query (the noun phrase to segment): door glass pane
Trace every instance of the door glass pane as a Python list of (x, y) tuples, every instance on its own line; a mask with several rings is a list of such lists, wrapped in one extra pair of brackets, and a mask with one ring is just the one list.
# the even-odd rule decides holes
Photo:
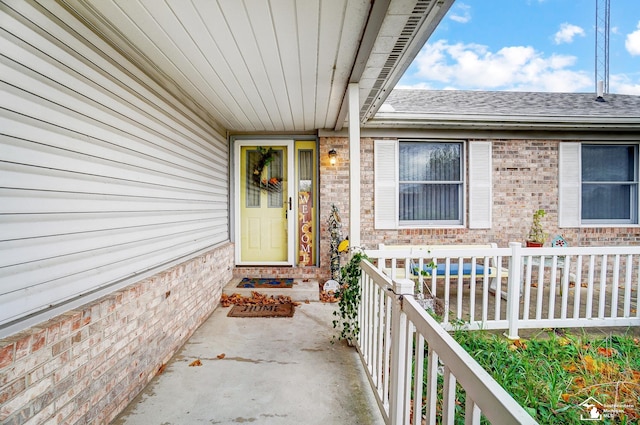
[(260, 188), (255, 184), (254, 175), (254, 171), (258, 163), (259, 157), (257, 150), (248, 150), (246, 157), (246, 183), (246, 204), (248, 208), (253, 208), (260, 207)]
[(300, 181), (311, 181), (313, 177), (313, 151), (309, 150), (299, 150), (299, 177)]
[(268, 182), (268, 187), (271, 188), (267, 191), (268, 195), (268, 208), (283, 208), (283, 150), (276, 150), (273, 154), (273, 159), (269, 164), (267, 168), (267, 174), (266, 178)]

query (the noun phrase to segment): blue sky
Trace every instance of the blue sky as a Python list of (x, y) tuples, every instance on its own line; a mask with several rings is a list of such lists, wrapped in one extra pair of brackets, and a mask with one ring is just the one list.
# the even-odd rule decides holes
[[(457, 0), (400, 81), (396, 88), (533, 91), (552, 92), (595, 92), (595, 52), (596, 0)], [(609, 93), (640, 95), (640, 0), (611, 0), (609, 48)]]

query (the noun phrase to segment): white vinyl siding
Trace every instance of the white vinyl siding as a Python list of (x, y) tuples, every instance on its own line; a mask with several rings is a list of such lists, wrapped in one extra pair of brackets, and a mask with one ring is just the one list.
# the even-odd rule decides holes
[[(399, 191), (398, 152), (398, 140), (375, 140), (374, 145), (374, 178), (375, 182), (374, 199), (375, 203), (374, 222), (376, 229), (396, 229), (400, 228), (398, 206)], [(470, 200), (469, 221), (469, 228), (491, 228), (492, 189), (491, 164), (491, 141), (469, 142), (469, 196)]]
[(492, 146), (490, 141), (477, 141), (468, 143), (469, 155), (469, 228), (474, 229), (487, 229), (491, 228), (492, 212)]
[(163, 269), (169, 264), (229, 240), (228, 149), (224, 136), (167, 95), (162, 88), (151, 82), (54, 3), (46, 6), (70, 26), (60, 26), (34, 3), (14, 2), (0, 10), (0, 163), (0, 326), (65, 303), (105, 289), (111, 290)]
[(558, 211), (560, 228), (576, 227), (580, 227), (580, 200), (581, 196), (580, 155), (580, 143), (574, 142), (562, 142), (559, 146), (559, 206)]

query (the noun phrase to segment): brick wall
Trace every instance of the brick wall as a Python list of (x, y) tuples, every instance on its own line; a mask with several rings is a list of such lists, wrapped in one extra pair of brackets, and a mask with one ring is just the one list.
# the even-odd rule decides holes
[[(319, 278), (321, 282), (331, 279), (329, 249), (330, 243), (328, 221), (332, 205), (337, 207), (341, 220), (341, 231), (343, 238), (349, 235), (349, 147), (347, 138), (331, 137), (329, 138), (321, 138), (319, 142), (320, 162), (320, 200), (319, 218), (320, 244), (320, 269)], [(335, 149), (337, 153), (337, 160), (335, 165), (330, 165), (327, 153), (331, 149)], [(342, 264), (346, 262), (346, 256), (343, 255)]]
[(308, 279), (316, 280), (321, 273), (319, 267), (313, 266), (300, 266), (296, 267), (284, 266), (239, 266), (233, 269), (233, 277), (236, 278), (241, 279), (245, 277), (264, 278), (285, 278)]
[(223, 286), (230, 280), (233, 261), (233, 246), (228, 244), (113, 293), (78, 309), (70, 311), (41, 324), (0, 341), (0, 422), (5, 425), (24, 424), (107, 424), (127, 406), (218, 305)]
[[(640, 245), (640, 227), (622, 227), (558, 229), (558, 140), (493, 140), (492, 154), (493, 178), (492, 229), (436, 228), (390, 230), (374, 230), (374, 197), (373, 138), (361, 138), (361, 237), (362, 245), (368, 248), (376, 248), (379, 243), (394, 244), (439, 244), (496, 242), (500, 246), (507, 247), (509, 242), (524, 242), (534, 211), (541, 208), (548, 212), (543, 221), (546, 231), (552, 235), (562, 234), (571, 246), (622, 245)], [(320, 138), (320, 152), (327, 152), (331, 147), (338, 151), (338, 164), (331, 168), (321, 154), (321, 207), (320, 211), (321, 229), (321, 258), (324, 269), (328, 269), (328, 243), (326, 223), (332, 202), (338, 206), (343, 217), (343, 234), (348, 236), (348, 138)], [(347, 260), (343, 257), (342, 264)]]

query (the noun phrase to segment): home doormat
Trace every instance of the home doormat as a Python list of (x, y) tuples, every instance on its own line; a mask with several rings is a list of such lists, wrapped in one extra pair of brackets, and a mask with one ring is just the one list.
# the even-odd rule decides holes
[(279, 304), (256, 305), (257, 304), (238, 305), (234, 305), (229, 312), (227, 316), (230, 317), (292, 317), (295, 311), (295, 307), (293, 303), (277, 303)]
[(237, 286), (239, 288), (292, 288), (294, 280), (293, 278), (250, 278), (244, 277)]

